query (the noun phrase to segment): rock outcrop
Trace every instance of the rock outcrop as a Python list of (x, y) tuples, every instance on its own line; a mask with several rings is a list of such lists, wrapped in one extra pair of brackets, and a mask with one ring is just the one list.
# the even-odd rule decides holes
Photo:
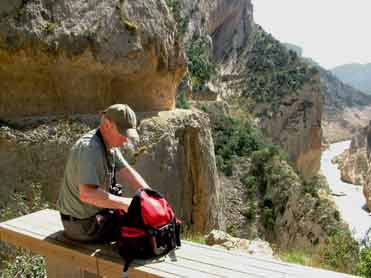
[[(205, 113), (182, 110), (176, 110), (172, 112), (162, 112), (154, 114), (139, 114), (140, 121), (139, 130), (141, 138), (140, 145), (124, 150), (125, 157), (129, 158), (131, 163), (152, 187), (164, 193), (185, 225), (194, 231), (206, 232), (214, 228), (223, 228), (222, 211), (214, 208), (222, 206), (221, 190), (215, 163), (214, 151), (208, 117)], [(2, 126), (0, 130), (0, 154), (2, 183), (0, 187), (0, 209), (4, 207), (12, 193), (19, 192), (28, 192), (33, 184), (38, 184), (42, 186), (45, 197), (50, 201), (54, 202), (60, 185), (65, 162), (69, 149), (78, 137), (98, 124), (98, 117), (86, 115), (73, 117), (69, 119), (51, 118), (33, 119), (28, 122), (22, 122), (12, 126)]]
[(304, 182), (287, 162), (282, 160), (276, 155), (271, 156), (267, 150), (257, 151), (252, 157), (243, 157), (236, 161), (233, 167), (233, 176), (222, 176), (221, 181), (225, 190), (225, 210), (227, 231), (234, 236), (250, 239), (260, 237), (269, 242), (273, 242), (279, 247), (284, 249), (297, 248), (310, 249), (325, 244), (326, 240), (335, 230), (347, 228), (343, 223), (335, 204), (329, 194), (329, 187), (324, 177), (320, 176), (313, 177), (308, 181)]
[[(184, 16), (189, 19), (188, 29), (185, 35), (185, 41), (190, 40), (192, 34), (196, 32), (209, 35), (212, 43), (212, 49), (214, 60), (218, 62), (218, 67), (222, 77), (218, 84), (220, 97), (228, 101), (237, 102), (239, 97), (246, 92), (246, 78), (253, 75), (258, 80), (265, 72), (255, 72), (247, 65), (263, 63), (265, 58), (263, 54), (261, 58), (256, 58), (257, 53), (249, 51), (257, 45), (256, 49), (260, 48), (268, 43), (278, 45), (277, 41), (264, 40), (265, 35), (259, 36), (263, 31), (254, 24), (253, 17), (253, 7), (251, 1), (243, 0), (228, 1), (224, 0), (212, 1), (203, 0), (195, 2), (184, 1)], [(272, 138), (274, 143), (279, 144), (288, 152), (290, 161), (307, 177), (315, 175), (319, 170), (322, 134), (321, 129), (321, 118), (323, 99), (321, 93), (321, 89), (318, 76), (310, 80), (299, 90), (291, 90), (283, 97), (271, 98), (259, 108), (259, 102), (254, 112), (249, 109), (242, 101), (241, 108), (258, 115), (261, 110), (272, 110), (268, 104), (279, 101), (279, 112), (269, 117), (261, 117), (261, 126), (268, 136)], [(289, 64), (285, 69), (283, 65), (287, 51), (278, 47), (278, 51), (285, 51), (282, 55), (277, 56), (265, 64), (273, 73), (274, 67), (289, 71)], [(265, 53), (270, 55), (269, 50), (259, 49), (259, 53)], [(269, 91), (273, 88), (259, 88), (263, 91)], [(255, 39), (261, 36), (263, 40)], [(291, 70), (295, 71), (296, 64)], [(293, 83), (300, 83), (296, 79)], [(279, 94), (274, 91), (270, 94)], [(273, 58), (268, 56), (267, 60)]]
[[(371, 97), (363, 92), (351, 86), (351, 83), (343, 81), (346, 79), (337, 78), (336, 75), (320, 66), (318, 63), (311, 58), (307, 57), (303, 57), (301, 58), (318, 70), (323, 86), (324, 103), (323, 108), (322, 126), (323, 132), (323, 144), (326, 148), (326, 144), (351, 139), (356, 132), (361, 128), (367, 125), (369, 120), (369, 116), (371, 112)], [(301, 57), (302, 53), (302, 49), (298, 46), (285, 44), (287, 48), (297, 53)]]
[[(320, 168), (321, 147), (322, 135), (321, 123), (323, 100), (320, 84), (319, 84), (318, 76), (313, 79), (313, 82), (308, 82), (299, 92), (285, 96), (280, 99), (278, 111), (269, 117), (262, 117), (259, 125), (272, 140), (275, 143), (283, 147), (288, 152), (288, 158), (303, 175), (304, 178), (309, 178), (317, 174)], [(265, 108), (257, 106), (256, 113), (259, 113), (259, 110)]]
[(352, 139), (350, 148), (340, 155), (334, 159), (334, 163), (338, 163), (341, 174), (341, 179), (346, 182), (359, 185), (363, 185), (367, 176), (368, 166), (366, 147), (367, 147), (367, 136), (368, 128), (366, 127), (359, 130), (356, 135)]
[[(238, 65), (234, 66), (232, 71), (227, 74), (223, 82), (229, 92), (227, 98), (234, 96), (238, 98), (242, 108), (245, 109), (255, 117), (259, 119), (258, 124), (267, 136), (272, 139), (273, 143), (280, 145), (288, 154), (289, 160), (305, 177), (309, 178), (315, 175), (320, 167), (321, 146), (322, 136), (321, 123), (323, 102), (322, 87), (320, 83), (319, 76), (293, 54), (289, 52), (273, 38), (257, 27), (252, 35), (249, 50), (243, 50), (235, 61)], [(229, 61), (225, 68), (226, 73), (232, 63)], [(273, 50), (266, 48), (267, 43), (271, 45)], [(282, 80), (286, 80), (289, 85), (284, 85)], [(290, 83), (285, 79), (291, 79)], [(281, 75), (276, 73), (282, 71)], [(282, 63), (286, 63), (283, 67)]]
[(222, 60), (228, 56), (233, 48), (240, 48), (246, 46), (248, 38), (251, 34), (253, 23), (253, 8), (250, 0), (217, 0), (215, 1), (205, 0), (199, 1), (182, 1), (184, 6), (182, 12), (189, 21), (188, 27), (185, 36), (185, 40), (187, 40), (195, 33), (207, 33), (212, 41), (213, 55), (218, 61)]
[[(304, 185), (295, 172), (287, 166), (280, 164), (277, 160), (273, 162), (270, 171), (272, 176), (271, 180), (268, 184), (264, 198), (264, 202), (269, 213), (265, 214), (266, 222), (266, 227), (273, 226), (273, 233), (266, 233), (268, 237), (276, 237), (278, 245), (284, 249), (297, 248), (311, 249), (316, 246), (325, 244), (327, 238), (335, 231), (339, 229), (347, 229), (340, 216), (335, 204), (329, 195), (328, 185), (324, 178), (320, 177), (315, 177)], [(280, 172), (286, 177), (282, 178), (277, 178), (271, 173)]]
[(223, 206), (222, 190), (219, 180), (215, 162), (214, 148), (208, 116), (204, 113), (186, 110), (176, 110), (172, 112), (161, 112), (156, 116), (142, 121), (140, 126), (141, 142), (138, 148), (139, 153), (135, 155), (134, 167), (154, 186), (166, 194), (185, 223), (189, 225), (195, 231), (208, 231), (215, 227), (224, 228), (222, 211), (216, 208)]
[(0, 119), (7, 119), (25, 116), (82, 113), (93, 113), (113, 103), (128, 103), (137, 111), (169, 110), (174, 108), (176, 88), (185, 68), (185, 58), (184, 53), (177, 39), (174, 21), (164, 1), (113, 0), (97, 2), (88, 2), (81, 0), (72, 0), (52, 1), (46, 0), (24, 1), (4, 0), (0, 5)]
[(368, 172), (365, 181), (363, 189), (364, 197), (365, 195), (367, 205), (370, 211), (371, 211), (371, 120), (367, 128), (367, 136), (366, 140), (367, 144), (366, 151), (367, 149), (368, 167)]
[(210, 245), (214, 247), (218, 247), (226, 249), (232, 251), (236, 251), (245, 252), (255, 256), (267, 258), (272, 259), (273, 257), (273, 251), (269, 243), (260, 239), (255, 239), (251, 241), (241, 238), (237, 238), (230, 235), (220, 230), (213, 230), (209, 233), (205, 237), (206, 244)]

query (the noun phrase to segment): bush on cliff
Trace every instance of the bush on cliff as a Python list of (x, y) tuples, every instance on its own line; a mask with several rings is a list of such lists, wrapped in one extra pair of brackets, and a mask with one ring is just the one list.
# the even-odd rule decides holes
[(176, 98), (176, 108), (185, 109), (189, 109), (190, 107), (189, 103), (187, 99), (186, 95), (184, 91), (177, 93)]
[[(19, 248), (14, 251), (14, 248), (8, 245), (2, 244), (0, 247), (0, 257), (2, 261), (1, 264), (6, 266), (2, 272), (0, 268), (0, 277), (46, 277), (46, 272), (44, 258), (41, 256), (35, 255), (28, 251)], [(30, 193), (28, 194), (21, 192), (15, 192), (11, 197), (9, 202), (4, 207), (0, 209), (0, 222), (34, 212), (35, 211), (49, 207), (51, 205), (45, 201), (42, 195), (41, 185), (37, 184), (32, 184)]]
[(251, 43), (252, 47), (247, 53), (248, 57), (247, 62), (246, 88), (241, 96), (251, 98), (257, 103), (270, 103), (274, 112), (280, 99), (287, 94), (291, 94), (297, 91), (317, 73), (316, 69), (303, 62), (294, 51), (289, 51), (278, 41), (271, 35), (267, 33), (258, 26), (253, 35)]
[(186, 42), (185, 46), (188, 59), (188, 76), (185, 78), (189, 78), (194, 91), (202, 90), (205, 84), (213, 78), (216, 74), (216, 64), (213, 62), (211, 52), (211, 43), (206, 34), (195, 33), (190, 40)]
[(182, 1), (180, 0), (166, 0), (166, 3), (169, 9), (172, 14), (177, 26), (177, 34), (178, 38), (179, 38), (183, 37), (187, 30), (187, 29), (189, 22), (189, 17), (187, 16), (183, 16), (181, 11), (184, 9), (184, 5)]
[(233, 162), (236, 157), (240, 157), (251, 154), (252, 152), (262, 148), (264, 142), (261, 132), (246, 121), (239, 120), (230, 116), (220, 116), (215, 122), (213, 128), (213, 136), (217, 167), (227, 176), (231, 176), (233, 173)]
[(320, 252), (320, 256), (324, 265), (332, 269), (343, 272), (351, 273), (355, 273), (357, 264), (359, 260), (358, 253), (359, 255), (359, 247), (357, 242), (353, 238), (349, 231), (338, 230), (331, 235), (328, 239), (326, 245), (321, 248)]
[(357, 265), (357, 274), (363, 277), (367, 277), (367, 278), (371, 277), (371, 247), (366, 247), (362, 249), (360, 253), (359, 262)]

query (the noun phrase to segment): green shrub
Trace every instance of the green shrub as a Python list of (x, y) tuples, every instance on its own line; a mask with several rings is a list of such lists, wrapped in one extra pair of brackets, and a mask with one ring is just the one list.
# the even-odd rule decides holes
[(54, 32), (57, 27), (57, 24), (53, 22), (48, 22), (46, 26), (45, 27), (45, 32), (49, 34), (55, 33)]
[(190, 241), (202, 244), (206, 244), (205, 238), (204, 235), (198, 232), (193, 232), (187, 228), (182, 231), (182, 236), (181, 234), (182, 239), (189, 241)]
[(0, 208), (0, 221), (5, 221), (17, 217), (28, 214), (41, 209), (47, 208), (51, 205), (45, 201), (42, 197), (42, 188), (41, 184), (32, 184), (31, 188), (29, 193), (23, 192), (15, 192), (10, 196), (10, 200), (4, 208)]
[(6, 267), (3, 273), (3, 277), (30, 277), (41, 278), (46, 277), (46, 271), (44, 258), (41, 256), (35, 255), (25, 250), (18, 249), (16, 255), (14, 259), (5, 263)]
[[(23, 249), (14, 249), (7, 245), (0, 246), (0, 259), (2, 256), (5, 267), (2, 277), (45, 277), (45, 264), (44, 260), (41, 256), (35, 255)], [(6, 206), (0, 210), (0, 222), (34, 212), (35, 211), (46, 208), (50, 206), (42, 197), (42, 188), (40, 184), (32, 184), (30, 192), (27, 194), (24, 192), (16, 192), (10, 196), (10, 200)]]
[(250, 198), (255, 197), (256, 193), (256, 191), (258, 184), (257, 178), (258, 177), (247, 174), (240, 179), (242, 183), (246, 186), (248, 194)]
[(210, 112), (209, 111), (208, 107), (207, 106), (203, 104), (202, 106), (201, 104), (200, 110), (206, 113)]
[(357, 274), (363, 277), (367, 277), (367, 278), (371, 277), (371, 247), (366, 247), (362, 249), (360, 253), (359, 262), (356, 269), (357, 270)]
[(290, 250), (283, 252), (279, 253), (279, 257), (283, 260), (287, 262), (297, 264), (309, 266), (315, 266), (314, 264), (313, 255), (303, 250)]
[(233, 168), (232, 168), (235, 158), (251, 154), (254, 151), (258, 150), (263, 144), (263, 137), (259, 130), (248, 123), (236, 119), (229, 116), (223, 116), (216, 120), (213, 127), (213, 135), (216, 158), (217, 167), (228, 176), (233, 175)]
[(302, 62), (295, 52), (289, 51), (278, 41), (272, 36), (258, 27), (252, 37), (251, 48), (248, 53), (247, 66), (248, 75), (246, 75), (246, 88), (241, 96), (251, 98), (257, 103), (271, 103), (270, 112), (276, 112), (283, 96), (296, 92), (317, 73), (313, 68)]
[(176, 107), (178, 108), (185, 109), (189, 109), (190, 107), (189, 103), (188, 102), (187, 98), (185, 94), (185, 92), (179, 92), (176, 96)]
[(250, 201), (247, 206), (243, 209), (241, 213), (245, 216), (248, 220), (253, 221), (256, 219), (257, 206), (255, 201)]
[(275, 208), (270, 205), (264, 205), (263, 211), (262, 212), (262, 216), (263, 224), (264, 228), (268, 231), (273, 231), (274, 229), (275, 224), (276, 220), (276, 215)]
[(193, 90), (202, 90), (205, 85), (212, 77), (216, 75), (216, 64), (213, 62), (211, 52), (211, 46), (207, 36), (208, 35), (195, 33), (185, 46), (188, 59), (188, 70), (190, 75), (189, 77)]
[(330, 268), (338, 271), (350, 273), (355, 273), (356, 267), (359, 259), (358, 255), (359, 249), (358, 243), (354, 239), (349, 231), (342, 231), (338, 230), (333, 233), (328, 239), (324, 247), (321, 248), (320, 252), (320, 256), (323, 263)]
[(184, 8), (184, 6), (181, 0), (166, 0), (166, 3), (175, 20), (177, 28), (177, 32), (176, 34), (178, 38), (179, 38), (183, 37), (187, 30), (187, 29), (189, 22), (189, 17), (187, 16), (183, 16), (181, 12)]

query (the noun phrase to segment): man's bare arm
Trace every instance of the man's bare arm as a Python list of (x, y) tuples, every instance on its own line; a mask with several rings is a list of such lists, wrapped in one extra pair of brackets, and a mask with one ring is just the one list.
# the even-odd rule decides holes
[(129, 206), (132, 199), (123, 197), (116, 196), (107, 192), (107, 191), (103, 190), (96, 185), (86, 184), (80, 184), (79, 188), (80, 192), (80, 199), (82, 202), (102, 208), (122, 209), (127, 212)]
[(145, 181), (135, 169), (128, 165), (127, 167), (123, 168), (118, 171), (119, 179), (121, 179), (125, 181), (132, 189), (136, 191), (137, 190), (141, 188), (150, 188), (148, 184)]

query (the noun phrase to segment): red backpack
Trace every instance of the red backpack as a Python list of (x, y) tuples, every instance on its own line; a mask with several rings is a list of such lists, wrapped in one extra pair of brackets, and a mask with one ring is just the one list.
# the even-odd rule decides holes
[(172, 250), (181, 245), (180, 240), (180, 222), (176, 217), (171, 207), (164, 197), (159, 193), (150, 189), (139, 189), (136, 193), (126, 213), (117, 209), (116, 214), (118, 219), (119, 231), (117, 238), (117, 244), (119, 253), (125, 261), (124, 272), (126, 272), (133, 259), (147, 259), (167, 254)]

